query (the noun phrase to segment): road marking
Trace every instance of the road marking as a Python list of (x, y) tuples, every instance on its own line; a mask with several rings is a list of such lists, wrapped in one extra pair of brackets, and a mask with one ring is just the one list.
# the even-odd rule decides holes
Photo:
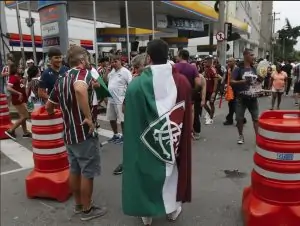
[[(108, 130), (100, 128), (97, 130), (99, 135), (104, 137), (111, 138), (113, 136), (113, 132), (110, 130)], [(25, 122), (27, 123), (27, 128), (31, 133), (32, 131), (31, 132), (32, 123), (29, 121)], [(16, 120), (11, 121), (14, 123), (15, 121)], [(98, 118), (99, 120), (99, 115)], [(100, 120), (102, 120), (101, 118)]]
[[(33, 152), (16, 142), (10, 139), (6, 139), (1, 141), (1, 147), (0, 151), (12, 161), (17, 163), (21, 168), (16, 169), (2, 172), (1, 171), (0, 176), (5, 175), (30, 169), (34, 167), (33, 154)], [(99, 135), (105, 137), (110, 138), (113, 136), (113, 132), (109, 130), (107, 130), (100, 128), (98, 131)], [(32, 126), (31, 122), (27, 121), (27, 127), (30, 132)], [(14, 124), (15, 120), (13, 120)]]
[(10, 139), (5, 140), (1, 141), (1, 152), (7, 156), (7, 157), (21, 166), (21, 168), (9, 171), (1, 172), (0, 176), (7, 174), (15, 172), (17, 172), (28, 169), (33, 168), (34, 164), (32, 155), (34, 154), (30, 151), (30, 150), (16, 142)]

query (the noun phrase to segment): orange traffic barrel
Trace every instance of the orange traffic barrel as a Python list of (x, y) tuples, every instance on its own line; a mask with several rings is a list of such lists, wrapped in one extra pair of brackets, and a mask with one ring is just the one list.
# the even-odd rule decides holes
[(34, 170), (26, 177), (26, 184), (27, 196), (30, 198), (37, 197), (52, 198), (60, 201), (64, 201), (68, 199), (70, 195), (69, 182), (68, 184), (69, 174), (69, 164), (65, 144), (64, 146), (63, 134), (64, 128), (63, 124), (62, 113), (59, 109), (55, 109), (55, 113), (53, 115), (49, 115), (46, 111), (44, 105), (31, 113), (32, 131), (32, 144), (34, 164)]
[(10, 128), (12, 124), (10, 115), (8, 103), (6, 94), (0, 94), (0, 140), (2, 139), (6, 139), (9, 137), (4, 132)]
[(244, 190), (243, 199), (243, 213), (246, 226), (264, 226), (268, 225), (277, 226), (300, 226), (300, 111), (266, 111), (261, 116), (259, 120), (259, 129), (256, 138), (256, 151), (254, 155), (254, 168), (252, 172), (251, 179), (252, 185)]

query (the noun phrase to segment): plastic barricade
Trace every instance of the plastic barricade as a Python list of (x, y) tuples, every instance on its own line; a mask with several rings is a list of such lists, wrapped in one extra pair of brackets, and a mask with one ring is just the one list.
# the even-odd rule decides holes
[(0, 140), (2, 139), (6, 139), (9, 137), (4, 132), (10, 128), (12, 124), (10, 115), (8, 103), (6, 94), (0, 94)]
[(254, 168), (251, 176), (252, 182), (252, 186), (245, 188), (243, 195), (242, 209), (245, 223), (245, 226), (300, 226), (300, 111), (266, 111), (261, 116), (259, 120), (259, 130), (256, 139), (256, 152), (254, 155)]
[(27, 196), (30, 198), (38, 197), (55, 199), (62, 202), (67, 200), (70, 196), (69, 179), (69, 163), (65, 145), (63, 139), (63, 122), (61, 110), (55, 109), (55, 115), (48, 115), (44, 106), (31, 113), (32, 129), (32, 142), (34, 165), (34, 170), (26, 177), (26, 186)]

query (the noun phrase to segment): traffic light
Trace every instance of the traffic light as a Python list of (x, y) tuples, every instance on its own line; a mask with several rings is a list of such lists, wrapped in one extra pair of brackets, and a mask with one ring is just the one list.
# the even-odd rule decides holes
[[(229, 38), (230, 40), (230, 38), (232, 34), (232, 23), (225, 23), (225, 31), (227, 31), (226, 36), (227, 41)], [(227, 26), (227, 30), (226, 28)]]

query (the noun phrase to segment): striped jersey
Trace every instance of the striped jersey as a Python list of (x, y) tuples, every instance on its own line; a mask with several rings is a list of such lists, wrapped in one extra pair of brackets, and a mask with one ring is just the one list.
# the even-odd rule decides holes
[(101, 66), (100, 67), (99, 66), (97, 70), (99, 74), (102, 78), (103, 78), (106, 72), (106, 68)]
[(77, 82), (82, 82), (88, 84), (88, 101), (91, 110), (92, 108), (92, 101), (93, 93), (92, 82), (93, 78), (90, 71), (86, 69), (72, 68), (65, 75), (58, 78), (50, 95), (49, 101), (56, 104), (59, 104), (63, 115), (64, 127), (64, 137), (66, 144), (73, 144), (80, 143), (92, 136), (88, 133), (89, 129), (88, 125), (81, 125), (85, 117), (81, 111), (76, 98), (74, 87), (73, 85)]

